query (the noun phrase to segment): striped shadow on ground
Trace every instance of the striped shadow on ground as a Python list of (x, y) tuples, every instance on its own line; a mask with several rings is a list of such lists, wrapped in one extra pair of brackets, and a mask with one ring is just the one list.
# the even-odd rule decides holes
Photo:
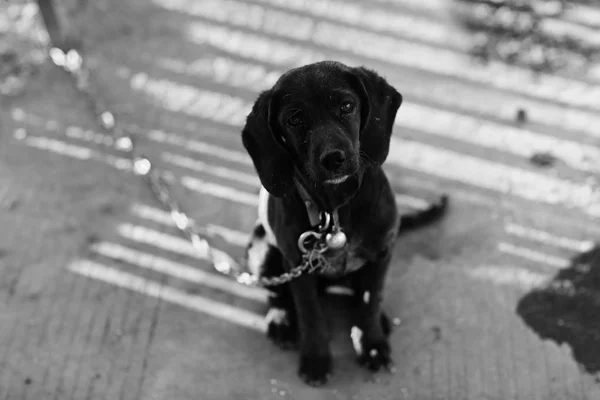
[[(75, 145), (53, 139), (34, 137), (24, 139), (26, 143), (32, 146), (83, 160), (92, 159), (99, 159), (113, 166), (121, 165), (121, 169), (127, 160), (112, 156), (107, 159), (102, 159), (105, 155), (89, 148)], [(564, 259), (554, 258), (531, 249), (521, 249), (509, 244), (504, 244), (500, 246), (499, 251), (517, 256), (522, 258), (550, 264), (556, 267), (562, 267), (566, 262)], [(149, 228), (139, 227), (130, 224), (119, 226), (122, 232), (132, 238), (139, 237), (145, 237), (145, 233), (150, 233), (155, 236), (159, 236), (163, 233), (146, 231)], [(186, 248), (184, 253), (197, 257), (197, 253), (185, 239), (175, 238), (173, 240), (169, 239), (160, 242), (165, 246), (169, 245), (173, 248)], [(216, 192), (214, 191), (206, 190), (202, 193), (235, 201), (238, 200), (238, 196), (233, 195), (225, 196), (219, 196), (220, 190)], [(254, 204), (256, 195), (252, 193), (245, 192), (246, 200), (241, 200), (242, 204), (246, 203), (250, 203)], [(405, 203), (412, 203), (413, 207), (418, 208), (420, 202), (413, 199), (404, 199)], [(239, 244), (243, 242), (242, 234), (238, 232), (232, 235), (236, 237), (235, 241)], [(218, 185), (223, 191), (229, 193), (232, 188), (222, 185)], [(195, 186), (199, 185), (202, 181), (194, 180)], [(218, 184), (212, 183), (210, 187), (214, 189)], [(233, 231), (229, 230), (225, 235), (229, 234), (231, 237)], [(228, 150), (228, 155), (237, 154)], [(213, 234), (217, 234), (217, 229), (213, 228)], [(546, 241), (548, 238), (550, 234), (546, 232)], [(532, 236), (531, 229), (527, 235)], [(226, 229), (220, 228), (221, 233)], [(97, 133), (93, 137), (98, 138)], [(571, 243), (576, 243), (571, 239)]]
[[(139, 58), (146, 63), (155, 64), (166, 70), (180, 74), (211, 78), (215, 83), (243, 87), (254, 92), (262, 91), (273, 85), (283, 71), (263, 66), (273, 64), (285, 69), (299, 66), (303, 64), (330, 58), (324, 54), (316, 53), (313, 49), (272, 39), (266, 35), (258, 35), (204, 22), (193, 22), (182, 34), (185, 41), (192, 44), (210, 45), (220, 54), (226, 53), (228, 57), (218, 56), (213, 59), (209, 56), (191, 62), (173, 58), (156, 56)], [(481, 113), (513, 123), (515, 115), (515, 107), (509, 104), (519, 105), (528, 111), (533, 120), (557, 128), (583, 132), (595, 138), (600, 135), (594, 127), (600, 122), (600, 117), (592, 111), (567, 107), (542, 99), (536, 99), (516, 94), (495, 91), (493, 96), (488, 88), (473, 87), (452, 79), (442, 78), (436, 79), (434, 84), (422, 84), (415, 86), (401, 79), (397, 79), (394, 74), (384, 69), (382, 73), (409, 99), (426, 98), (443, 106), (460, 107), (466, 114)], [(349, 65), (363, 65), (363, 61), (342, 56), (336, 59)], [(236, 60), (240, 54), (256, 62)], [(132, 73), (125, 67), (126, 75), (118, 74), (122, 79)], [(106, 60), (112, 64), (115, 60)]]
[[(175, 223), (171, 215), (166, 211), (140, 203), (134, 203), (131, 209), (132, 214), (137, 217), (162, 224), (175, 227)], [(229, 243), (241, 247), (246, 246), (250, 237), (249, 232), (243, 232), (217, 225), (211, 224), (210, 223), (205, 226), (206, 234), (213, 237), (218, 236), (222, 237)]]
[(136, 292), (147, 296), (152, 297), (209, 315), (216, 318), (262, 332), (266, 332), (266, 324), (263, 316), (204, 297), (187, 293), (183, 291), (162, 284), (156, 281), (150, 280), (109, 267), (99, 263), (87, 260), (76, 260), (68, 266), (69, 270), (74, 273)]
[(528, 227), (514, 223), (507, 223), (505, 226), (505, 231), (512, 236), (528, 240), (577, 252), (586, 252), (592, 249), (594, 245), (594, 242), (590, 240), (579, 240), (557, 235), (541, 230)]
[[(417, 142), (393, 138), (389, 163), (397, 163), (408, 168), (431, 175), (497, 191), (508, 193), (531, 200), (544, 202), (550, 204), (562, 204), (574, 208), (580, 208), (589, 215), (600, 215), (600, 195), (594, 191), (585, 183), (579, 184), (523, 169), (507, 166), (501, 163), (491, 162)], [(135, 77), (131, 81), (134, 89), (142, 90), (148, 95), (157, 96), (164, 105), (168, 105), (169, 95), (165, 98), (164, 93), (168, 92), (177, 97), (181, 88), (187, 93), (184, 97), (189, 97), (197, 100), (194, 107), (203, 109), (209, 104), (221, 104), (230, 112), (234, 113), (237, 117), (230, 116), (229, 122), (244, 118), (246, 109), (251, 105), (231, 96), (222, 97), (220, 93), (199, 91), (195, 88), (164, 80), (156, 81), (145, 75), (141, 80)], [(151, 131), (148, 136), (152, 140), (180, 145), (184, 143), (189, 150), (220, 157), (231, 161), (252, 165), (249, 157), (244, 153), (222, 148), (202, 142), (184, 139), (176, 135), (170, 135), (160, 131)], [(92, 132), (74, 128), (69, 130), (66, 134), (85, 139), (89, 136), (96, 137)], [(234, 99), (231, 108), (227, 103), (228, 99)], [(192, 181), (187, 181), (188, 185), (198, 188)]]
[(566, 268), (570, 265), (570, 261), (564, 258), (548, 254), (529, 248), (502, 241), (497, 244), (497, 250), (502, 253), (514, 256), (530, 261), (538, 263), (545, 266), (549, 266), (560, 269)]
[[(489, 161), (452, 150), (448, 150), (420, 142), (393, 137), (390, 144), (390, 149), (387, 165), (393, 164), (427, 174), (513, 195), (530, 200), (550, 204), (560, 204), (572, 208), (577, 208), (591, 216), (600, 216), (600, 193), (585, 183), (576, 183), (522, 168), (509, 166), (499, 162)], [(194, 98), (193, 92), (202, 92), (196, 96), (201, 100), (194, 104), (194, 110), (180, 110), (195, 116), (195, 109), (205, 109), (204, 98), (212, 104), (218, 101), (222, 103), (231, 100), (231, 96), (220, 97), (219, 93), (201, 91), (188, 85), (176, 83), (165, 79), (155, 80), (145, 75), (139, 80), (136, 74), (132, 79), (132, 88), (156, 99), (164, 108), (171, 109), (170, 101), (181, 103), (180, 91)], [(231, 113), (229, 123), (242, 119), (247, 109), (251, 107), (250, 103), (243, 105), (241, 98), (236, 98), (233, 103), (240, 106), (236, 108), (227, 108)], [(164, 93), (170, 93), (166, 97)]]
[(201, 269), (149, 253), (130, 248), (120, 244), (108, 242), (99, 242), (94, 244), (90, 248), (91, 251), (98, 255), (106, 257), (116, 261), (127, 263), (136, 267), (154, 271), (193, 283), (202, 285), (244, 298), (262, 303), (266, 303), (268, 295), (267, 291), (262, 288), (242, 285), (227, 277), (207, 272)]
[[(403, 164), (410, 169), (476, 186), (517, 195), (530, 200), (541, 200), (546, 203), (555, 204), (567, 203), (568, 206), (582, 205), (585, 211), (592, 215), (600, 212), (600, 202), (596, 202), (597, 193), (590, 190), (588, 185), (569, 182), (516, 168), (507, 167), (502, 164), (487, 162), (477, 158), (443, 150), (416, 142), (393, 139), (391, 145), (392, 149), (399, 148), (398, 152), (392, 151), (389, 158), (392, 164), (396, 158), (399, 164)], [(130, 169), (130, 160), (98, 152), (88, 148), (45, 137), (24, 137), (23, 141), (30, 146), (48, 150), (80, 159), (96, 159), (119, 169)], [(178, 135), (157, 131), (156, 138), (162, 143), (177, 143), (189, 149), (202, 151), (202, 153), (224, 158), (248, 165), (251, 161), (246, 154), (199, 141), (184, 139)], [(87, 131), (84, 136), (79, 134), (84, 130), (78, 129), (68, 129), (68, 135), (85, 140), (103, 135)], [(237, 198), (231, 188), (223, 186), (222, 194), (227, 198)], [(187, 182), (190, 188), (199, 189), (202, 183), (190, 178)], [(253, 205), (255, 200), (245, 192), (242, 197), (247, 204)], [(216, 188), (218, 184), (211, 183), (211, 187)], [(574, 202), (580, 204), (568, 204)]]
[[(575, 201), (582, 201), (588, 212), (593, 215), (600, 212), (600, 202), (589, 205), (584, 204), (599, 196), (585, 184), (579, 185), (575, 183), (558, 180), (554, 178), (509, 167), (495, 163), (489, 163), (476, 158), (433, 148), (417, 142), (397, 142), (395, 137), (392, 141), (392, 148), (401, 146), (407, 155), (407, 159), (398, 159), (402, 163), (406, 163), (407, 168), (426, 173), (430, 171), (432, 175), (471, 184), (477, 187), (488, 188), (506, 192), (524, 190), (522, 197), (534, 199), (548, 193), (544, 201), (551, 204), (559, 204), (564, 201), (564, 195)], [(129, 160), (100, 152), (84, 147), (45, 137), (21, 137), (18, 130), (14, 136), (23, 140), (30, 146), (39, 148), (81, 159), (94, 159), (119, 169), (128, 170), (131, 166)], [(245, 153), (224, 148), (204, 142), (186, 139), (179, 135), (154, 130), (154, 138), (161, 143), (176, 144), (187, 149), (197, 150), (204, 154), (211, 155), (248, 166), (252, 162)], [(73, 127), (67, 129), (67, 136), (88, 141), (102, 141), (107, 136)], [(526, 181), (540, 179), (542, 191), (535, 191), (541, 186), (532, 186)], [(232, 198), (232, 188), (223, 186), (224, 197)], [(248, 204), (254, 204), (253, 194), (244, 194), (244, 198)], [(455, 163), (464, 167), (459, 176), (454, 176), (457, 167), (451, 168)], [(198, 181), (188, 181), (190, 189), (199, 188)], [(417, 163), (411, 163), (409, 157), (420, 157)], [(391, 161), (397, 156), (394, 151), (390, 156)], [(511, 180), (520, 180), (516, 186)], [(448, 162), (444, 165), (440, 165), (440, 160)], [(413, 149), (408, 144), (421, 147)], [(444, 158), (438, 158), (438, 154), (443, 154)], [(211, 183), (213, 188), (220, 184)], [(576, 189), (572, 193), (569, 189)]]
[[(549, 152), (575, 170), (590, 172), (600, 171), (600, 151), (596, 147), (570, 140), (562, 139), (529, 130), (521, 127), (489, 121), (476, 117), (413, 102), (404, 102), (394, 123), (397, 127), (411, 129), (460, 142), (508, 153), (525, 158), (540, 152)], [(186, 64), (179, 60), (152, 59), (148, 61), (161, 63), (165, 69), (207, 78), (224, 85), (256, 91), (257, 84), (262, 91), (273, 85), (271, 77), (282, 75), (284, 71), (274, 70), (260, 73), (261, 65), (238, 61), (231, 58), (218, 57), (213, 59), (202, 59), (197, 66)], [(216, 70), (217, 66), (230, 73), (228, 82), (223, 80), (222, 71)], [(251, 79), (242, 79), (248, 68), (255, 69)], [(132, 80), (137, 79), (134, 73)], [(237, 77), (233, 72), (237, 70)]]
[[(192, 3), (188, 0), (167, 1), (163, 0), (154, 0), (154, 3), (166, 9), (183, 12), (190, 15), (200, 16), (219, 23), (228, 23), (236, 26), (254, 29), (262, 28), (262, 32), (295, 39), (299, 39), (345, 53), (406, 67), (415, 68), (448, 77), (456, 78), (547, 100), (563, 102), (570, 105), (600, 109), (596, 99), (600, 97), (600, 86), (551, 75), (544, 75), (540, 77), (544, 84), (531, 83), (530, 71), (496, 62), (491, 62), (485, 67), (474, 64), (468, 56), (444, 49), (414, 43), (404, 40), (324, 21), (314, 22), (309, 18), (302, 18), (295, 14), (283, 12), (233, 1)], [(313, 57), (298, 57), (304, 64), (329, 58), (314, 51)], [(288, 57), (295, 51), (290, 43), (282, 53)], [(303, 26), (297, 30), (290, 30), (284, 28), (291, 25)], [(275, 57), (276, 50), (272, 45), (269, 50)]]

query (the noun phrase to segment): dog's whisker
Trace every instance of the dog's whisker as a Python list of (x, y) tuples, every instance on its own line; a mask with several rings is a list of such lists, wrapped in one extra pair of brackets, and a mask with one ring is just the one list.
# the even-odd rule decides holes
[(359, 164), (362, 166), (366, 166), (374, 164), (374, 162), (365, 152), (361, 151), (359, 153)]

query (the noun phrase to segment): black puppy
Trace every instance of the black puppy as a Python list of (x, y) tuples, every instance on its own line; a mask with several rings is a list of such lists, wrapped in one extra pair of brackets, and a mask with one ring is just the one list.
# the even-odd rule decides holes
[(390, 367), (389, 321), (381, 309), (384, 284), (398, 230), (398, 215), (394, 195), (381, 166), (387, 157), (394, 119), (402, 101), (401, 94), (376, 73), (363, 67), (351, 68), (341, 63), (326, 61), (290, 70), (279, 79), (273, 88), (260, 94), (248, 118), (242, 133), (243, 144), (251, 157), (263, 186), (260, 197), (259, 218), (247, 256), (250, 267), (263, 276), (277, 276), (302, 263), (302, 253), (297, 242), (301, 234), (315, 229), (315, 223), (323, 211), (335, 216), (335, 222), (346, 235), (347, 241), (341, 249), (325, 253), (329, 261), (329, 268), (311, 274), (305, 273), (286, 284), (269, 288), (273, 291), (267, 316), (269, 337), (284, 347), (299, 339), (300, 355), (299, 374), (308, 384), (323, 384), (332, 370), (332, 364), (326, 318), (319, 304), (318, 285), (321, 280), (333, 281), (343, 277), (348, 279), (356, 297), (352, 336), (359, 360), (371, 370)]

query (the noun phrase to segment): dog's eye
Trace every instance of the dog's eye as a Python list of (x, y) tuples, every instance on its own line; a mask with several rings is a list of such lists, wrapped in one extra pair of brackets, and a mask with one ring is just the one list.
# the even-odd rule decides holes
[(297, 112), (291, 116), (286, 120), (286, 123), (291, 126), (298, 126), (303, 124), (302, 114), (301, 112)]
[(355, 106), (354, 105), (352, 102), (347, 101), (347, 102), (342, 103), (340, 109), (343, 113), (349, 113), (353, 111)]

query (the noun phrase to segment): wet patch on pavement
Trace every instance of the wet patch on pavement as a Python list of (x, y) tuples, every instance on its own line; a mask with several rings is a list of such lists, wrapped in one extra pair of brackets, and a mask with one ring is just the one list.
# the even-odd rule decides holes
[(523, 66), (539, 72), (552, 72), (560, 70), (577, 71), (585, 71), (592, 63), (600, 61), (600, 36), (598, 32), (600, 24), (589, 25), (589, 21), (582, 18), (582, 7), (596, 9), (600, 4), (583, 0), (456, 0), (456, 16), (462, 26), (468, 31), (473, 33), (474, 37), (471, 53), (477, 59), (484, 62), (498, 60), (511, 64)]
[(557, 159), (555, 156), (550, 153), (546, 152), (538, 152), (533, 154), (530, 158), (530, 162), (534, 165), (535, 165), (539, 167), (550, 167), (554, 165), (556, 163)]
[(574, 359), (590, 374), (600, 374), (600, 244), (592, 249), (575, 257), (570, 267), (560, 271), (547, 287), (540, 289), (536, 289), (524, 296), (518, 303), (517, 312), (526, 324), (543, 339), (549, 339), (561, 345), (566, 344), (571, 348)]

